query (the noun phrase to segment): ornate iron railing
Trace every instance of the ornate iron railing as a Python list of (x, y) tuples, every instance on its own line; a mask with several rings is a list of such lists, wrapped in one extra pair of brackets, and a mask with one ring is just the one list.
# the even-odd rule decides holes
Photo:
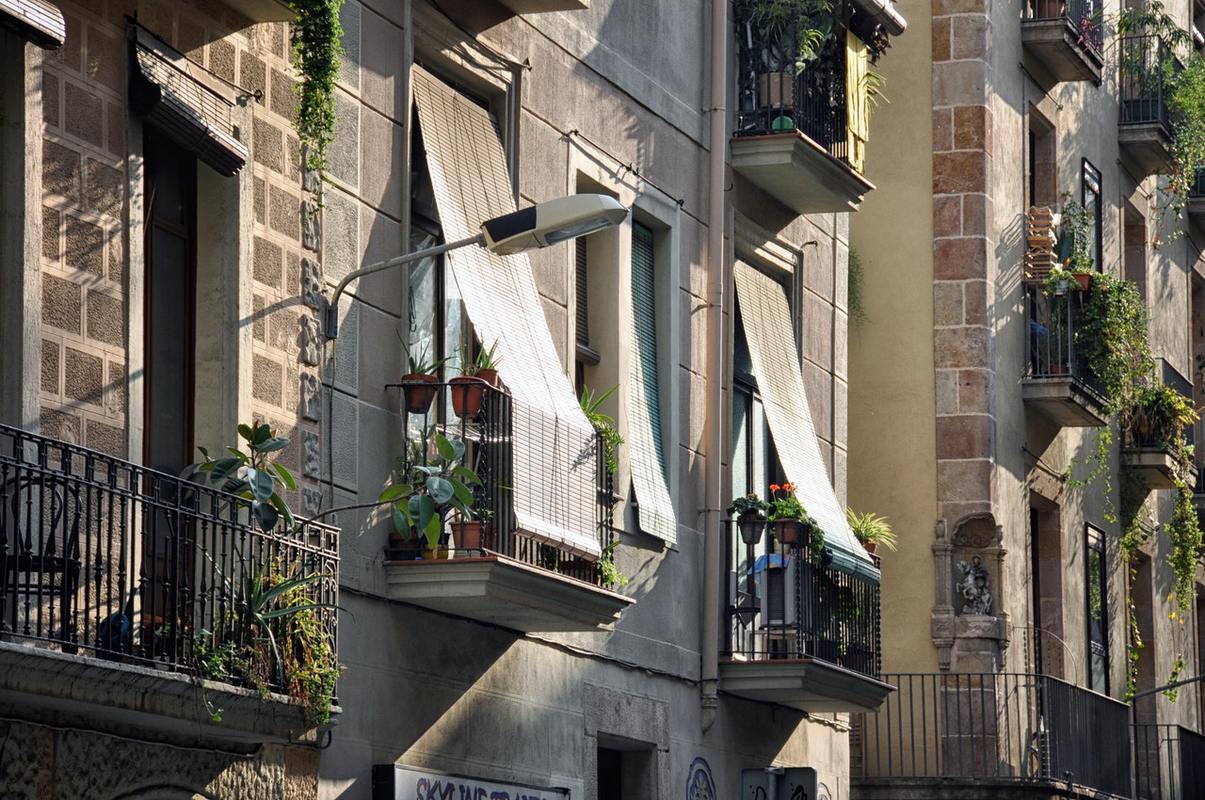
[(255, 683), (281, 689), (276, 655), (256, 638), (257, 629), (244, 625), (256, 582), (261, 590), (291, 577), (305, 581), (288, 597), (276, 601), (321, 604), (313, 612), (335, 649), (338, 588), (338, 530), (311, 521), (266, 532), (252, 524), (244, 500), (183, 478), (157, 472), (102, 453), (7, 426), (0, 426), (0, 639), (23, 640), (60, 651), (187, 672), (198, 672), (203, 654), (224, 646), (240, 654), (259, 647), (266, 667)]
[(1103, 61), (1104, 40), (1102, 11), (1100, 0), (1028, 0), (1024, 9), (1024, 18), (1028, 20), (1062, 20), (1074, 38), (1077, 46), (1089, 53), (1099, 62)]
[(1022, 673), (907, 673), (882, 675), (881, 679), (896, 688), (878, 713), (854, 715), (851, 739), (851, 771), (856, 779), (945, 779), (1026, 783), (1063, 781), (1122, 796), (1130, 795), (1129, 707), (1121, 702), (1049, 676)]
[[(772, 524), (755, 546), (743, 543), (735, 522), (729, 524), (727, 555), (727, 611), (728, 637), (724, 656), (752, 661), (812, 657), (876, 678), (880, 668), (880, 589), (876, 581), (834, 569), (827, 554), (814, 552), (805, 541), (785, 547), (774, 534)], [(802, 526), (797, 526), (800, 538), (806, 535)]]
[(844, 3), (834, 2), (834, 27), (821, 48), (819, 57), (800, 67), (798, 60), (801, 32), (799, 22), (793, 21), (774, 31), (757, 17), (758, 2), (754, 0), (735, 0), (734, 17), (738, 47), (738, 110), (735, 136), (750, 136), (801, 132), (835, 158), (848, 162), (848, 113), (846, 95), (846, 43), (843, 23)]
[[(407, 414), (407, 438), (412, 441), (421, 440), (423, 433), (436, 431), (465, 443), (463, 461), (482, 481), (473, 489), (482, 525), (480, 547), (465, 548), (450, 537), (450, 525), (446, 525), (443, 539), (454, 547), (453, 555), (498, 554), (595, 585), (602, 585), (595, 562), (533, 536), (517, 526), (513, 503), (515, 402), (505, 389), (478, 382), (474, 388), (448, 382), (430, 383), (433, 399), (426, 411)], [(611, 474), (607, 468), (606, 451), (600, 436), (596, 436), (589, 457), (595, 477), (596, 495), (589, 503), (574, 504), (563, 498), (546, 498), (567, 510), (562, 523), (567, 529), (593, 533), (604, 550), (613, 539), (612, 512), (615, 505)], [(399, 547), (389, 547), (388, 557), (400, 560), (422, 558), (423, 541), (411, 538)], [(421, 447), (416, 454), (410, 447), (401, 464), (428, 466), (435, 456), (431, 447)], [(536, 427), (543, 412), (530, 408), (527, 413), (537, 418)], [(471, 404), (471, 408), (462, 407), (463, 415), (454, 407), (458, 404)], [(388, 386), (404, 393), (405, 389), (401, 384)]]

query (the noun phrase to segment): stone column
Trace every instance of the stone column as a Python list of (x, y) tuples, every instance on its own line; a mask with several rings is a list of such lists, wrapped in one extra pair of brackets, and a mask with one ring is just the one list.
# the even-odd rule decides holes
[(40, 365), (40, 334), (42, 221), (41, 217), (42, 125), (41, 50), (10, 31), (0, 28), (0, 244), (0, 358), (0, 422), (36, 430), (38, 426), (38, 400)]

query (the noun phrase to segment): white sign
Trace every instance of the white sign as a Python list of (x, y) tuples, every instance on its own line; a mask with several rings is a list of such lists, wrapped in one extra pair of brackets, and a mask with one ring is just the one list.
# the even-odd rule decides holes
[[(569, 794), (567, 789), (529, 787), (516, 784), (500, 783), (423, 771), (393, 765), (387, 780), (392, 777), (392, 792), (387, 795), (395, 800), (568, 800)], [(386, 767), (377, 769), (383, 773), (390, 768)]]

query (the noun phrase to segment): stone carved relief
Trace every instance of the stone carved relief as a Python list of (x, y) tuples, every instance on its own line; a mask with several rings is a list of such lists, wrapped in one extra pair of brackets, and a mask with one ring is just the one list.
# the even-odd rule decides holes
[(971, 614), (990, 615), (992, 611), (992, 596), (990, 586), (990, 577), (987, 571), (983, 566), (981, 557), (977, 555), (972, 557), (970, 561), (962, 560), (957, 563), (961, 575), (958, 585), (959, 594), (962, 600), (961, 614)]
[(956, 547), (962, 547), (980, 549), (989, 547), (996, 542), (998, 534), (993, 518), (989, 516), (978, 516), (965, 520), (960, 524), (953, 537), (952, 544)]
[(301, 164), (301, 168), (303, 176), (303, 187), (305, 191), (317, 194), (321, 189), (321, 178), (318, 171), (310, 167), (309, 148), (305, 147), (302, 152)]
[(299, 359), (301, 363), (310, 366), (319, 366), (321, 356), (321, 326), (317, 319), (306, 314), (302, 314), (299, 318), (300, 331), (299, 338)]
[(312, 518), (319, 514), (322, 508), (322, 494), (319, 490), (303, 486), (301, 489), (302, 515), (307, 518)]
[(320, 421), (322, 416), (322, 406), (320, 394), (320, 386), (318, 378), (310, 373), (302, 372), (299, 377), (300, 385), (300, 394), (302, 413), (303, 418), (312, 421)]
[(303, 302), (309, 307), (321, 312), (326, 303), (323, 288), (324, 279), (321, 265), (316, 259), (306, 256), (301, 259), (301, 289)]
[(321, 471), (321, 454), (318, 434), (311, 431), (303, 431), (302, 435), (303, 455), (303, 474), (308, 477), (319, 478)]
[(311, 198), (303, 201), (301, 205), (302, 243), (306, 249), (317, 252), (321, 246), (321, 224), (320, 209), (317, 202)]

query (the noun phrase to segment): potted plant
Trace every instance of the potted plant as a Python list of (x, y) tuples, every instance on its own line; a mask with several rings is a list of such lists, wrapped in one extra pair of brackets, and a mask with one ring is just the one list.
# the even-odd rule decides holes
[[(791, 111), (794, 106), (794, 86), (796, 76), (817, 59), (833, 31), (833, 13), (831, 0), (752, 0), (749, 14), (750, 38), (760, 45), (761, 53), (758, 80), (758, 103), (760, 107)], [(795, 126), (788, 116), (782, 123), (775, 119), (775, 129), (789, 130)]]
[(461, 418), (476, 419), (481, 415), (487, 387), (497, 385), (497, 372), (494, 366), (493, 350), (478, 349), (476, 356), (470, 358), (469, 347), (462, 347), (459, 352), (461, 374), (449, 380), (452, 405), (454, 413)]
[(628, 578), (618, 568), (614, 560), (614, 553), (619, 543), (619, 539), (615, 538), (603, 550), (602, 554), (595, 564), (596, 577), (601, 585), (605, 587), (621, 587), (628, 583)]
[(1127, 416), (1127, 430), (1132, 441), (1139, 446), (1155, 446), (1170, 447), (1182, 440), (1184, 429), (1194, 424), (1199, 416), (1190, 401), (1174, 389), (1161, 382), (1140, 389)]
[(482, 484), (478, 483), (473, 488), (474, 501), (470, 507), (468, 514), (459, 514), (457, 520), (451, 523), (452, 538), (457, 550), (483, 551), (489, 544), (487, 536), (493, 515), (484, 493)]
[(766, 524), (766, 516), (770, 509), (770, 505), (757, 494), (752, 492), (744, 496), (734, 499), (726, 511), (730, 517), (735, 517), (742, 540), (745, 544), (751, 546), (755, 545), (761, 540)]
[(391, 484), (382, 491), (379, 501), (392, 507), (396, 528), (422, 538), (424, 560), (450, 558), (444, 524), (452, 514), (460, 521), (471, 520), (475, 501), (472, 487), (480, 485), (480, 479), (472, 469), (464, 465), (465, 443), (437, 432), (432, 436), (425, 435), (411, 443), (409, 456), (399, 459)]
[(800, 542), (800, 529), (807, 514), (802, 505), (794, 494), (795, 485), (789, 482), (781, 485), (771, 484), (769, 488), (771, 494), (769, 520), (774, 523), (776, 539), (784, 545), (797, 546)]
[(889, 550), (896, 551), (897, 538), (887, 519), (870, 512), (859, 515), (851, 508), (847, 508), (847, 517), (851, 530), (867, 551), (873, 555), (880, 545)]
[(401, 377), (401, 382), (404, 402), (408, 413), (424, 415), (428, 412), (436, 395), (439, 378), (437, 372), (447, 359), (429, 360), (425, 349), (418, 358), (408, 356), (408, 372)]

